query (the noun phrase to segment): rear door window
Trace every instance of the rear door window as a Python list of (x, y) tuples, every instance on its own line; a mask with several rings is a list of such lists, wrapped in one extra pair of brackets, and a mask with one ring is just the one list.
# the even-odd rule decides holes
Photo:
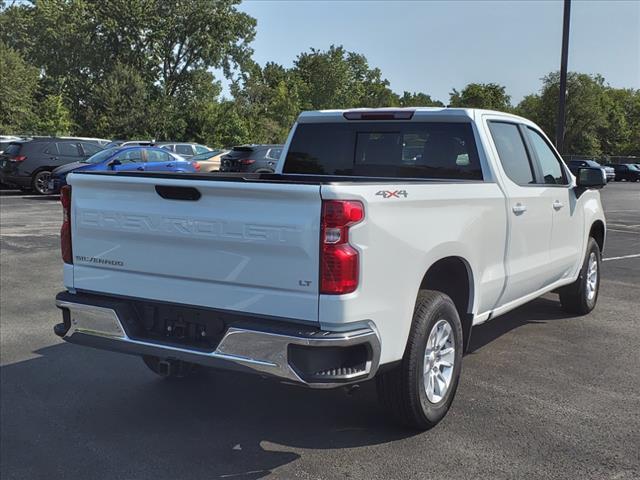
[(59, 154), (58, 145), (57, 143), (53, 142), (49, 144), (48, 144), (44, 151), (45, 154), (53, 155), (57, 155)]
[(119, 160), (121, 164), (130, 163), (142, 162), (142, 148), (135, 148), (133, 149), (128, 149), (120, 153), (113, 158)]
[(342, 123), (302, 124), (297, 126), (283, 168), (284, 173), (409, 178), (482, 179), (482, 172), (472, 128), (470, 123), (413, 122), (370, 122)]
[(85, 156), (89, 156), (94, 154), (102, 150), (102, 149), (103, 148), (98, 145), (91, 143), (85, 142), (81, 142), (80, 144)]
[(61, 156), (80, 157), (81, 155), (79, 151), (77, 143), (63, 142), (58, 142), (57, 147), (58, 151)]
[(168, 162), (172, 159), (169, 153), (160, 150), (152, 149), (146, 149), (147, 162)]
[(500, 161), (505, 172), (510, 179), (515, 183), (519, 185), (526, 185), (535, 184), (534, 171), (529, 157), (519, 128), (517, 124), (511, 123), (491, 121), (488, 125), (497, 150)]
[(177, 146), (176, 144), (175, 152), (181, 155), (193, 155), (193, 150), (191, 145), (179, 144)]

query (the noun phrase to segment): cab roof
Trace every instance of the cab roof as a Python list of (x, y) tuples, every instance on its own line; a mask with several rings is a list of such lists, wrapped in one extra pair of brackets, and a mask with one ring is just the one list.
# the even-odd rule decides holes
[(503, 112), (483, 109), (438, 107), (385, 107), (383, 108), (363, 108), (308, 111), (302, 112), (298, 118), (298, 123), (313, 123), (386, 120), (391, 121), (423, 121), (427, 120), (434, 121), (465, 121), (474, 120), (483, 115), (497, 116), (525, 123), (531, 123), (527, 119), (511, 114)]

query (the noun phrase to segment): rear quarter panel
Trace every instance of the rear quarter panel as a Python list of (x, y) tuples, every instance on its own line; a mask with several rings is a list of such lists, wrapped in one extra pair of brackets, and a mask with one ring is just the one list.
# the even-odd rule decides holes
[[(422, 279), (430, 266), (440, 259), (451, 256), (461, 257), (467, 264), (472, 273), (472, 296), (470, 312), (481, 314), (490, 310), (498, 299), (504, 284), (504, 260), (507, 223), (504, 196), (496, 183), (445, 183), (382, 185), (324, 185), (321, 191), (323, 199), (352, 199), (362, 201), (365, 206), (365, 221), (351, 228), (350, 241), (360, 252), (360, 285), (354, 293), (341, 296), (320, 295), (319, 319), (323, 328), (337, 330), (349, 322), (370, 321), (374, 323), (382, 339), (382, 363), (392, 362), (402, 357), (411, 325), (415, 302)], [(385, 198), (376, 194), (381, 190), (406, 190), (407, 198)]]

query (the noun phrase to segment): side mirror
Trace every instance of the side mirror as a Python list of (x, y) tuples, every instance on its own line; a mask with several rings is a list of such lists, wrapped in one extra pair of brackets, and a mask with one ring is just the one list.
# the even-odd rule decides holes
[(112, 169), (116, 166), (121, 165), (121, 163), (119, 160), (115, 159), (113, 160), (112, 160), (108, 163), (108, 167)]
[(576, 176), (576, 182), (577, 186), (587, 189), (599, 189), (606, 185), (606, 175), (603, 169), (596, 167), (580, 167)]

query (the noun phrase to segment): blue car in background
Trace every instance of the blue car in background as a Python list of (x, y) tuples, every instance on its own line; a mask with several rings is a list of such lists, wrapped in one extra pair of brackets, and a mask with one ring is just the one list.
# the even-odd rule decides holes
[(190, 172), (196, 172), (200, 170), (199, 163), (186, 160), (178, 155), (161, 148), (146, 146), (129, 146), (127, 147), (113, 147), (102, 150), (85, 160), (64, 165), (53, 170), (49, 184), (52, 193), (59, 193), (62, 186), (66, 185), (66, 177), (70, 172), (85, 171), (117, 171)]

